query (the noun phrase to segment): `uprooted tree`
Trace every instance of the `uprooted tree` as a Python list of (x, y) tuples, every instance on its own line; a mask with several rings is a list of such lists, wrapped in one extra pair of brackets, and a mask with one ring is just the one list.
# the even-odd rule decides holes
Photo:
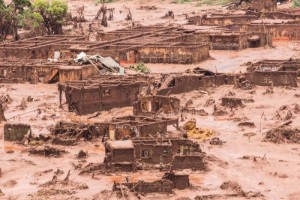
[(33, 14), (34, 18), (38, 20), (40, 26), (44, 26), (46, 28), (47, 32), (49, 35), (54, 34), (62, 34), (62, 28), (64, 20), (67, 14), (68, 6), (67, 2), (60, 0), (54, 0), (49, 3), (47, 0), (36, 0), (33, 4)]

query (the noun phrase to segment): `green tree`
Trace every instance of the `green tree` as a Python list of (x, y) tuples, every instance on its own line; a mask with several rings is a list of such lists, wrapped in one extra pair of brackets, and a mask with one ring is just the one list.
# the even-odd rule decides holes
[(1, 40), (5, 39), (7, 35), (13, 35), (16, 41), (17, 40), (19, 39), (18, 30), (18, 18), (20, 14), (21, 16), (26, 8), (30, 8), (31, 4), (29, 0), (13, 0), (7, 5), (5, 4), (3, 0), (0, 0), (0, 38)]
[(67, 2), (66, 2), (62, 0), (54, 0), (49, 3), (47, 0), (36, 0), (33, 4), (34, 13), (33, 14), (34, 18), (37, 19), (37, 23), (43, 23), (44, 27), (46, 28), (49, 35), (54, 34), (62, 34), (62, 26), (65, 18), (67, 14), (68, 6)]
[(300, 7), (300, 0), (293, 0), (293, 6), (296, 7)]

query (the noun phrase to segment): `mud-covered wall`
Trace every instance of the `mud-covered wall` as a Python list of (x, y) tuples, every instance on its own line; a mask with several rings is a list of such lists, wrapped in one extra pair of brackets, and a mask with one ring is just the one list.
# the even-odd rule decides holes
[(167, 97), (163, 96), (151, 96), (149, 97), (145, 97), (141, 98), (136, 102), (134, 103), (133, 107), (133, 111), (134, 115), (150, 116), (154, 115), (159, 111), (163, 111), (166, 113), (172, 112), (173, 113), (178, 113), (180, 108), (180, 100), (176, 98)]
[(157, 95), (176, 94), (187, 92), (201, 88), (211, 87), (215, 85), (217, 86), (227, 84), (233, 84), (233, 76), (226, 75), (214, 76), (206, 76), (208, 77), (203, 76), (199, 76), (187, 75), (188, 76), (182, 75), (184, 76), (175, 76), (169, 83), (165, 85), (167, 87), (163, 87), (159, 89), (158, 88)]
[(69, 111), (74, 111), (78, 114), (81, 115), (93, 113), (99, 111), (106, 110), (119, 107), (130, 106), (138, 99), (137, 97), (139, 93), (140, 87), (140, 83), (134, 83), (130, 84), (120, 84), (104, 86), (99, 85), (99, 87), (92, 87), (80, 88), (66, 87), (65, 95), (69, 107)]
[[(246, 15), (242, 15), (244, 16), (223, 16), (207, 17), (203, 17), (201, 21), (202, 24), (200, 25), (221, 25), (221, 26), (233, 24), (240, 23), (246, 24), (259, 18), (256, 16)], [(199, 25), (198, 23), (197, 25)]]
[(175, 158), (174, 159), (171, 165), (172, 165), (171, 168), (173, 170), (193, 169), (196, 170), (205, 170), (206, 168), (205, 163), (203, 157), (203, 155), (186, 155), (180, 156), (182, 155), (177, 155), (173, 157)]
[(137, 184), (137, 183), (126, 183), (122, 184), (125, 185), (133, 191), (135, 191), (139, 193), (172, 193), (172, 192), (175, 187), (174, 183), (172, 181), (163, 179), (153, 182), (146, 182), (142, 181)]
[(24, 81), (32, 82), (36, 83), (37, 82), (44, 82), (44, 77), (51, 73), (53, 66), (41, 65), (32, 65), (26, 66), (20, 63), (16, 63), (16, 65), (12, 65), (0, 64), (0, 77), (3, 79), (11, 80), (16, 79)]
[(272, 86), (270, 85), (277, 86), (286, 86), (297, 87), (297, 72), (283, 72), (279, 71), (275, 72), (263, 72), (257, 71), (253, 73), (246, 73), (246, 79), (252, 82), (256, 85), (265, 86)]
[(111, 162), (115, 163), (126, 162), (132, 163), (134, 160), (134, 149), (112, 149), (111, 154), (112, 152)]
[(136, 57), (136, 62), (155, 63), (169, 63), (184, 64), (188, 64), (197, 63), (205, 60), (209, 58), (209, 46), (208, 44), (206, 45), (201, 45), (181, 46), (161, 47), (157, 46), (159, 47), (152, 46), (154, 47), (147, 46), (139, 48)]
[(141, 160), (142, 162), (154, 164), (161, 164), (159, 163), (166, 164), (170, 164), (173, 159), (173, 154), (171, 146), (171, 144), (155, 144), (157, 143), (150, 144), (144, 143), (140, 143), (138, 144), (134, 144), (135, 150), (135, 157), (137, 160)]
[(237, 50), (241, 49), (240, 42), (240, 35), (214, 35), (210, 36), (210, 48), (213, 50)]
[(270, 24), (265, 25), (261, 24), (252, 24), (248, 26), (243, 26), (242, 29), (243, 30), (254, 32), (266, 32), (271, 34), (274, 41), (275, 40), (281, 40), (279, 39), (286, 40), (300, 40), (300, 24), (274, 24), (270, 25)]

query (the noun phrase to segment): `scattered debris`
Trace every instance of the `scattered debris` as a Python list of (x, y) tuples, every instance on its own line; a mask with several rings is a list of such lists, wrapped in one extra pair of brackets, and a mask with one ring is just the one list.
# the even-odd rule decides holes
[(241, 122), (237, 125), (239, 126), (246, 127), (254, 128), (255, 126), (256, 125), (252, 122)]
[(211, 139), (210, 140), (209, 144), (212, 145), (223, 145), (225, 142), (220, 139), (221, 138), (215, 137)]
[(224, 109), (222, 109), (222, 108), (215, 105), (214, 104), (213, 116), (223, 116), (228, 115), (228, 112)]
[(76, 156), (77, 159), (83, 159), (87, 158), (88, 155), (86, 151), (85, 153), (82, 149)]
[(35, 155), (47, 157), (53, 157), (58, 158), (62, 156), (62, 154), (68, 153), (64, 150), (58, 149), (53, 147), (47, 146), (46, 146), (43, 148), (39, 147), (30, 149), (28, 151), (30, 155)]
[(277, 144), (284, 143), (295, 143), (299, 144), (300, 142), (300, 130), (296, 129), (289, 128), (285, 127), (280, 127), (271, 130), (267, 132), (265, 137), (263, 141), (268, 142), (279, 143)]
[(204, 107), (207, 107), (214, 104), (215, 102), (215, 100), (210, 98), (211, 99), (208, 99), (204, 105)]
[(170, 10), (161, 18), (170, 18), (174, 19), (175, 16), (172, 10)]
[(241, 98), (224, 97), (223, 97), (222, 100), (222, 106), (225, 106), (231, 108), (244, 107), (243, 103)]

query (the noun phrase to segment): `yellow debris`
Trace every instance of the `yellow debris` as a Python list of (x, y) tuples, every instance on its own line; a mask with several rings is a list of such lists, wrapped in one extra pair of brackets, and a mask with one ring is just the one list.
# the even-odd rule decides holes
[(191, 119), (183, 125), (183, 129), (187, 131), (187, 134), (189, 138), (197, 139), (201, 140), (205, 140), (209, 138), (215, 134), (216, 133), (212, 130), (208, 129), (197, 128), (196, 124), (196, 120), (195, 119)]

